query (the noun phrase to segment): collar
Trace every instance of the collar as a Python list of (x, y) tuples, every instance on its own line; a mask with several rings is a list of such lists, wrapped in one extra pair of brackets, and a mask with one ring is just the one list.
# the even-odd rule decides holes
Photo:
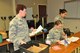
[(16, 17), (18, 20), (22, 20), (23, 18), (18, 15), (16, 15)]

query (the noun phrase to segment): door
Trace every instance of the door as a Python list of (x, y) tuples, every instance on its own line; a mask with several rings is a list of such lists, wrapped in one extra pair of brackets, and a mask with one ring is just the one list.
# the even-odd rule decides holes
[(46, 5), (41, 5), (37, 6), (39, 7), (39, 25), (42, 25), (42, 17), (44, 20), (44, 25), (46, 25), (47, 21), (47, 17), (46, 16), (47, 14), (46, 9)]

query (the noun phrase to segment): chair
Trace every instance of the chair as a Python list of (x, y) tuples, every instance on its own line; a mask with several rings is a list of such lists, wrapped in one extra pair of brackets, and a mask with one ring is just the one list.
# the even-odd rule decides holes
[(47, 24), (45, 28), (49, 31), (50, 29), (54, 27), (54, 22), (51, 22)]
[(68, 35), (66, 36), (71, 36), (69, 35), (73, 34), (75, 33), (71, 32), (69, 28), (63, 28), (64, 33)]
[(31, 28), (31, 27), (35, 28), (34, 24), (34, 20), (27, 20), (28, 27)]

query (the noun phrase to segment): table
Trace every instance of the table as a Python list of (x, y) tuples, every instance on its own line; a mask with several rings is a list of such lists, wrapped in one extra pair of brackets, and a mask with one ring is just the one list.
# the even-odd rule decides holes
[[(5, 40), (4, 39), (2, 43), (0, 43), (0, 47), (7, 45), (6, 46), (8, 47), (6, 48), (9, 52), (10, 53), (10, 49), (9, 44), (10, 44), (12, 43)], [(44, 39), (44, 34), (47, 32), (41, 32), (32, 36), (29, 37), (31, 37), (37, 36), (43, 34), (43, 41)], [(35, 38), (36, 41), (36, 37)]]
[(38, 36), (42, 34), (43, 38), (43, 43), (45, 39), (45, 34), (49, 33), (48, 32), (44, 32), (42, 31), (38, 33), (34, 35), (30, 36), (31, 37), (35, 37), (35, 40), (37, 40), (37, 37), (35, 36)]
[[(49, 53), (69, 53), (73, 52), (77, 47), (78, 49), (79, 50), (80, 43), (80, 39), (79, 40), (75, 42), (71, 42), (68, 46), (60, 45), (56, 45), (58, 46), (62, 49), (58, 50), (55, 50), (51, 48), (57, 44), (52, 44), (49, 49)], [(80, 38), (80, 37), (80, 32), (78, 32), (76, 33), (70, 36), (75, 36)], [(77, 52), (80, 53), (79, 51)]]
[(2, 43), (0, 43), (0, 46), (2, 46), (12, 43), (10, 42), (9, 42), (5, 40), (4, 39)]
[(10, 53), (9, 44), (12, 43), (5, 40), (4, 39), (2, 43), (0, 43), (0, 47), (7, 45), (6, 46), (8, 47), (6, 48), (9, 52)]

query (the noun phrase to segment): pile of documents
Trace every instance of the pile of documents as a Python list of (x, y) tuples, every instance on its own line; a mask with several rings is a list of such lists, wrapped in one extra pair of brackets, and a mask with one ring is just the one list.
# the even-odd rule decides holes
[(30, 36), (32, 36), (42, 31), (43, 29), (44, 28), (40, 25), (36, 30), (35, 32), (30, 33)]
[[(80, 38), (78, 37), (71, 37), (66, 39), (68, 45), (69, 44), (72, 42), (74, 42), (78, 40)], [(65, 40), (63, 40), (62, 39), (61, 44), (65, 45)]]

